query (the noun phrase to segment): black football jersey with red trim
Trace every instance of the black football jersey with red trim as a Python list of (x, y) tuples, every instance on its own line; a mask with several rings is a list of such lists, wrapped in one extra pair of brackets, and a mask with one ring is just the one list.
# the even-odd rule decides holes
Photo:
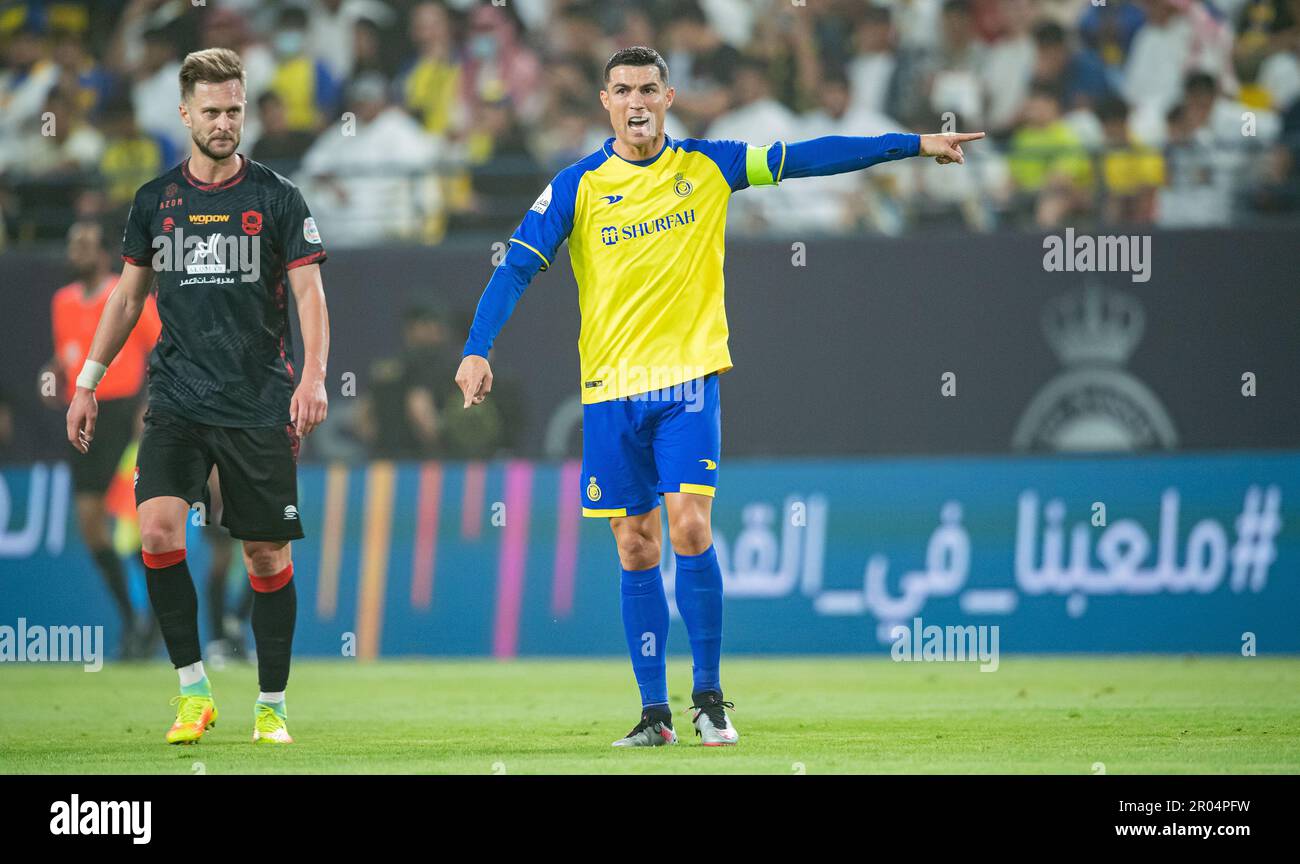
[(316, 224), (299, 190), (290, 181), (261, 164), (243, 157), (241, 167), (233, 177), (216, 184), (203, 184), (188, 171), (188, 160), (141, 187), (134, 198), (123, 241), (123, 259), (153, 269), (157, 277), (157, 308), (163, 325), (160, 339), (150, 358), (148, 381), (149, 408), (206, 425), (245, 428), (287, 424), (294, 385), (288, 306), (288, 271), (293, 268), (327, 259)]

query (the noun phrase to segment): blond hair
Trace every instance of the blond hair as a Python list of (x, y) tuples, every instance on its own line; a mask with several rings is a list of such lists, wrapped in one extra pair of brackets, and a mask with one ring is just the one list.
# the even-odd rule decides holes
[(246, 74), (240, 57), (235, 51), (223, 48), (210, 48), (188, 54), (182, 64), (179, 76), (182, 100), (187, 99), (193, 94), (196, 83), (201, 81), (212, 85), (236, 79), (246, 88)]

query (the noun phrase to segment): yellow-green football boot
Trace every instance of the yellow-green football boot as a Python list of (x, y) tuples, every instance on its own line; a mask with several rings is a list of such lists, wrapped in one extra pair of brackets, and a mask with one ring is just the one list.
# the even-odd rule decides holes
[(166, 741), (170, 744), (192, 744), (197, 742), (208, 728), (215, 726), (218, 713), (210, 693), (205, 695), (195, 694), (188, 695), (184, 694), (174, 697), (169, 704), (178, 705), (176, 719), (166, 734)]
[(258, 744), (290, 744), (294, 741), (287, 731), (287, 718), (284, 702), (276, 703), (268, 703), (259, 701), (255, 705), (255, 721), (252, 742)]

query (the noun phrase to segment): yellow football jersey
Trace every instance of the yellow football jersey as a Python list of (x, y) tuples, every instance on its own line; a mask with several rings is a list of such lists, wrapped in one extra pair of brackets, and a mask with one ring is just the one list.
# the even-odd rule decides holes
[(730, 195), (749, 186), (774, 185), (780, 181), (784, 165), (785, 143), (754, 147), (743, 142), (668, 138), (657, 156), (637, 162), (616, 155), (611, 137), (600, 150), (560, 172), (542, 193), (510, 240), (537, 255), (547, 270), (565, 239), (579, 290), (581, 326), (579, 344), (584, 405), (661, 389), (731, 367), (724, 301), (725, 226)]

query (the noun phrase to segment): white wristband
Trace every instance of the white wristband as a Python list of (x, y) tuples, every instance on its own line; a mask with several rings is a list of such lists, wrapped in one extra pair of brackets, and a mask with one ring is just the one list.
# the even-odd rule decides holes
[(80, 374), (77, 379), (76, 384), (78, 388), (83, 388), (93, 391), (97, 388), (98, 384), (105, 374), (107, 370), (107, 366), (92, 360), (87, 359)]

